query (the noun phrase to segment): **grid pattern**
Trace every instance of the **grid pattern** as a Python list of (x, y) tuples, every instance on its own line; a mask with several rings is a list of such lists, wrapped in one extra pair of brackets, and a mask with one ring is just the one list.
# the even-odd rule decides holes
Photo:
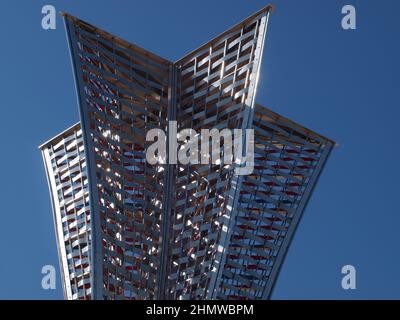
[(93, 279), (95, 297), (103, 299), (154, 299), (157, 295), (158, 268), (160, 264), (161, 244), (161, 228), (163, 207), (164, 165), (151, 165), (146, 161), (145, 154), (148, 144), (145, 140), (146, 132), (153, 128), (165, 129), (168, 115), (170, 71), (170, 63), (165, 60), (96, 28), (67, 14), (65, 18), (73, 58), (79, 96), (81, 117), (87, 146), (88, 164), (92, 205), (95, 213), (93, 217), (93, 258), (94, 262)]
[(227, 251), (223, 274), (219, 282), (218, 299), (257, 299), (269, 297), (272, 283), (280, 265), (277, 261), (283, 259), (286, 249), (285, 243), (289, 242), (302, 214), (306, 202), (328, 155), (333, 145), (333, 142), (297, 124), (278, 115), (264, 107), (257, 105), (255, 112), (253, 125), (255, 132), (255, 168), (253, 173), (245, 177), (240, 192), (239, 202), (235, 209), (235, 223)]
[(45, 164), (53, 207), (55, 225), (61, 269), (64, 279), (63, 283), (65, 296), (69, 299), (91, 299), (90, 275), (91, 271), (90, 262), (90, 216), (88, 183), (82, 133), (79, 123), (41, 146), (43, 158)]
[[(64, 14), (76, 83), (81, 122), (43, 145), (42, 149), (48, 173), (66, 295), (70, 299), (264, 299), (269, 297), (291, 239), (313, 188), (332, 147), (333, 142), (254, 103), (260, 65), (271, 6), (267, 6), (214, 39), (174, 63), (159, 57), (72, 16)], [(238, 176), (233, 173), (238, 163), (225, 163), (225, 136), (220, 148), (212, 149), (212, 156), (219, 154), (220, 163), (178, 164), (151, 164), (146, 161), (146, 150), (152, 142), (145, 141), (149, 129), (162, 129), (169, 136), (171, 119), (177, 122), (177, 132), (186, 129), (196, 130), (198, 139), (202, 129), (255, 129), (255, 169), (249, 176)], [(86, 226), (78, 222), (78, 233), (92, 238), (91, 246), (88, 239), (80, 256), (69, 253), (68, 240), (74, 244), (76, 222), (62, 216), (62, 206), (75, 188), (77, 193), (85, 195), (84, 206), (80, 198), (73, 198), (68, 207), (86, 215)], [(77, 185), (74, 170), (70, 185), (64, 180), (58, 181), (55, 173), (71, 159), (70, 167), (77, 164), (74, 155), (69, 155), (71, 135), (76, 137), (82, 179), (82, 190)], [(167, 162), (172, 161), (167, 152), (182, 149), (187, 141), (175, 142), (166, 138)], [(83, 265), (85, 273), (77, 273), (73, 267)], [(68, 193), (60, 195), (59, 188)]]
[[(192, 129), (199, 133), (203, 129), (229, 129), (246, 128), (252, 106), (258, 68), (263, 46), (268, 11), (262, 11), (244, 21), (185, 57), (175, 64), (178, 71), (177, 92), (177, 116), (178, 130)], [(234, 165), (222, 162), (218, 164), (176, 164), (174, 191), (176, 198), (171, 213), (171, 233), (167, 239), (170, 239), (167, 272), (168, 276), (167, 297), (171, 299), (205, 299), (214, 286), (215, 278), (214, 274), (220, 260), (218, 248), (223, 246), (225, 229), (230, 216), (232, 196), (237, 185), (236, 178), (233, 173)], [(222, 141), (219, 151), (222, 160), (225, 152)]]

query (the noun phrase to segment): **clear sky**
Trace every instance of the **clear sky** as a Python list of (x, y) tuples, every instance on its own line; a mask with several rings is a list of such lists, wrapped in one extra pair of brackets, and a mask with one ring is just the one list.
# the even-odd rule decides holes
[[(276, 11), (271, 17), (258, 91), (257, 100), (273, 110), (338, 142), (339, 146), (334, 149), (304, 215), (284, 264), (273, 295), (272, 299), (350, 299), (373, 298), (400, 299), (400, 253), (399, 246), (400, 208), (398, 198), (400, 179), (399, 161), (400, 73), (400, 1), (276, 0)], [(266, 5), (266, 1), (209, 0), (195, 1), (182, 0), (110, 1), (36, 1), (6, 0), (1, 2), (0, 25), (0, 67), (1, 117), (0, 134), (2, 138), (0, 198), (0, 299), (62, 299), (62, 289), (58, 272), (56, 290), (42, 290), (42, 265), (53, 264), (59, 270), (51, 208), (46, 178), (38, 145), (79, 120), (72, 72), (63, 23), (58, 15), (56, 30), (42, 30), (41, 25), (41, 7), (46, 4), (54, 5), (57, 11), (65, 11), (168, 59), (175, 60)], [(357, 30), (342, 30), (341, 25), (341, 7), (346, 4), (354, 4), (357, 14)], [(347, 264), (354, 265), (357, 271), (357, 290), (342, 290), (341, 285), (341, 267)]]

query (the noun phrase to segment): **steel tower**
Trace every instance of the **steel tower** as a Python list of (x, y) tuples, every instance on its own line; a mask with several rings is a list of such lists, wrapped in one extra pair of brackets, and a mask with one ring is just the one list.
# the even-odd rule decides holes
[[(41, 146), (50, 188), (65, 295), (69, 299), (265, 299), (269, 297), (290, 242), (334, 142), (255, 103), (255, 96), (268, 21), (272, 7), (267, 6), (176, 62), (171, 62), (95, 27), (68, 14), (64, 15), (75, 78), (81, 121)], [(146, 160), (146, 151), (149, 145), (145, 138), (148, 130), (158, 127), (168, 132), (171, 120), (177, 123), (177, 129), (255, 129), (255, 164), (253, 173), (244, 176), (234, 175), (235, 164), (149, 164)], [(167, 138), (166, 151), (179, 147)]]

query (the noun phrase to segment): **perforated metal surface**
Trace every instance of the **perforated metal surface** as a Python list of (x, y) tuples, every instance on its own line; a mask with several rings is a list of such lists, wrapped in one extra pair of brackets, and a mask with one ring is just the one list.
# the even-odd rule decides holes
[[(250, 119), (259, 66), (266, 29), (267, 11), (263, 11), (231, 29), (180, 60), (175, 64), (178, 71), (177, 92), (177, 116), (178, 130), (192, 129), (199, 133), (203, 129), (245, 129)], [(174, 191), (176, 197), (170, 219), (171, 223), (170, 243), (168, 247), (169, 260), (167, 270), (168, 278), (167, 297), (171, 299), (204, 299), (213, 294), (217, 272), (220, 265), (221, 251), (225, 245), (227, 230), (233, 205), (235, 190), (239, 186), (238, 179), (234, 174), (234, 165), (222, 163), (218, 164), (176, 164)], [(224, 149), (222, 144), (222, 149), (217, 151), (223, 159)]]
[(91, 273), (90, 260), (90, 214), (88, 182), (81, 126), (77, 124), (41, 146), (42, 154), (46, 169), (50, 192), (52, 196), (53, 213), (60, 260), (61, 271), (63, 275), (63, 282), (65, 297), (69, 299), (91, 299), (90, 277)]
[[(271, 8), (268, 6), (174, 63), (107, 33), (68, 14), (64, 15), (75, 76), (81, 121), (75, 128), (82, 127), (88, 178), (91, 217), (90, 276), (90, 299), (268, 299), (286, 251), (313, 187), (332, 146), (332, 142), (254, 103), (268, 20)], [(146, 151), (151, 142), (146, 142), (146, 133), (153, 128), (162, 129), (167, 135), (171, 132), (168, 122), (176, 120), (177, 130), (192, 129), (200, 133), (202, 129), (255, 129), (255, 171), (247, 176), (234, 175), (236, 165), (224, 162), (191, 164), (173, 163), (152, 165), (146, 161)], [(182, 147), (182, 142), (177, 145), (166, 139), (167, 152)], [(220, 148), (212, 151), (223, 157), (226, 150), (223, 142)], [(55, 190), (51, 189), (53, 199), (58, 199)], [(45, 164), (51, 172), (51, 161)], [(66, 268), (65, 282), (70, 275)], [(166, 163), (173, 161), (167, 154)], [(65, 251), (60, 244), (60, 256)], [(69, 299), (78, 298), (67, 293)], [(57, 136), (48, 145), (56, 143)]]

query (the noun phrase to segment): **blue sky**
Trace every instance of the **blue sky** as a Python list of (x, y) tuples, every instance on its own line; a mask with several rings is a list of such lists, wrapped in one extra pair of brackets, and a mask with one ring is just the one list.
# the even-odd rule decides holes
[[(258, 102), (338, 142), (307, 208), (284, 264), (273, 295), (272, 299), (400, 299), (400, 256), (399, 243), (400, 210), (396, 195), (399, 190), (400, 172), (398, 165), (400, 155), (398, 126), (400, 113), (400, 86), (399, 1), (313, 0), (276, 0), (277, 11), (271, 17), (257, 97)], [(41, 289), (41, 267), (49, 263), (58, 267), (58, 262), (50, 202), (43, 164), (37, 146), (79, 120), (72, 72), (63, 23), (58, 15), (56, 30), (42, 30), (41, 25), (41, 7), (46, 4), (54, 5), (57, 11), (66, 11), (163, 57), (175, 60), (267, 4), (263, 1), (212, 0), (192, 1), (120, 1), (56, 1), (7, 1), (2, 1), (0, 37), (3, 43), (0, 51), (1, 125), (2, 148), (0, 162), (2, 170), (0, 188), (0, 299), (62, 299), (62, 289), (58, 273), (56, 290)], [(357, 30), (341, 29), (341, 7), (346, 4), (354, 4), (357, 14)], [(357, 271), (357, 290), (341, 289), (341, 267), (347, 264), (354, 265)]]

